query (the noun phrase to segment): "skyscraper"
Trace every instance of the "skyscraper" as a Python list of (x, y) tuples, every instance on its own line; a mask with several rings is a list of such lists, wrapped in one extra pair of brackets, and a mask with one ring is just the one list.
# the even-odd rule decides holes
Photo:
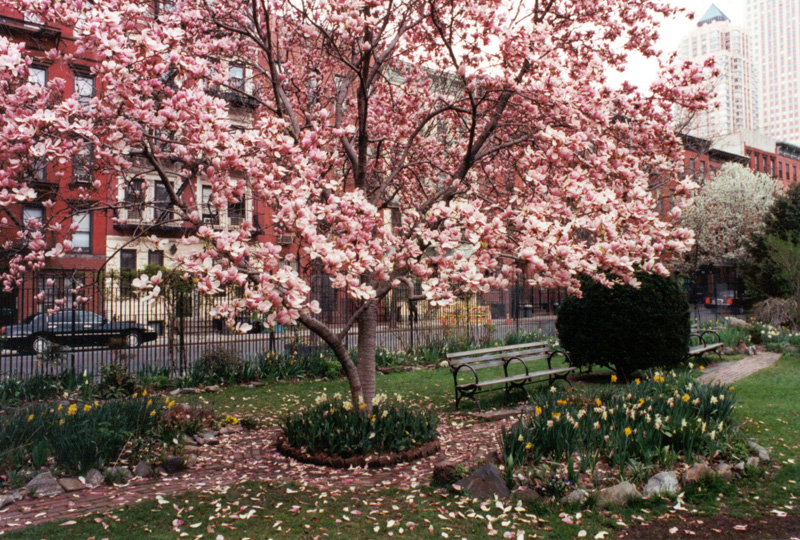
[(692, 135), (710, 139), (747, 129), (755, 129), (759, 127), (757, 80), (750, 53), (750, 43), (747, 32), (742, 28), (733, 24), (713, 3), (705, 14), (698, 20), (696, 28), (680, 42), (679, 53), (683, 59), (701, 62), (712, 56), (720, 73), (715, 88), (719, 107), (696, 115), (691, 119), (687, 131)]
[(747, 0), (746, 5), (747, 28), (752, 38), (754, 59), (759, 67), (760, 77), (759, 85), (761, 94), (760, 107), (761, 130), (779, 140), (800, 144), (800, 0)]

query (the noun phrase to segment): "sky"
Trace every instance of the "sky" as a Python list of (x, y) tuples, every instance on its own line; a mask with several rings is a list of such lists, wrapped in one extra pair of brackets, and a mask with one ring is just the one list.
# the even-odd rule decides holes
[[(713, 3), (736, 25), (744, 26), (745, 0), (679, 0), (668, 0), (672, 5), (685, 8), (695, 12), (695, 20), (689, 20), (685, 15), (672, 20), (664, 21), (661, 26), (660, 48), (669, 53), (677, 50), (680, 40), (695, 27), (697, 22)], [(641, 88), (646, 88), (656, 77), (657, 67), (655, 62), (649, 62), (639, 56), (630, 61), (625, 73), (611, 77), (612, 83), (618, 83), (626, 79)]]

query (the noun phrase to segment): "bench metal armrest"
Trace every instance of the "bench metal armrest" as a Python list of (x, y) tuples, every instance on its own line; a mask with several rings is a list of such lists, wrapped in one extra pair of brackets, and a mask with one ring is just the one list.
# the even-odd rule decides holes
[(559, 354), (563, 355), (566, 359), (568, 364), (572, 365), (571, 360), (566, 350), (559, 346), (560, 347), (554, 347), (550, 353), (547, 357), (547, 361), (548, 369), (552, 371), (552, 359), (555, 355)]
[(465, 368), (471, 371), (475, 379), (474, 383), (476, 386), (479, 381), (477, 373), (471, 365), (467, 364), (462, 364), (456, 368), (453, 372), (454, 382), (456, 387), (458, 387), (458, 381), (457, 377), (460, 370)]
[(503, 366), (505, 377), (508, 377), (508, 368), (509, 364), (515, 360), (523, 364), (525, 370), (526, 378), (529, 374), (529, 369), (527, 363), (519, 357), (512, 357), (504, 362)]
[[(706, 330), (700, 334), (700, 340), (702, 344), (709, 345), (715, 343), (722, 343), (721, 338), (717, 332), (712, 330)], [(712, 341), (707, 340), (706, 336), (711, 336)]]

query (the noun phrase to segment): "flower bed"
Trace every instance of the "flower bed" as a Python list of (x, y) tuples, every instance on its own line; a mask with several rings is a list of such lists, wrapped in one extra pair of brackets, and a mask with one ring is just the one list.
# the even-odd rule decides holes
[(175, 428), (162, 421), (165, 411), (175, 404), (172, 400), (145, 396), (135, 398), (103, 402), (75, 403), (68, 404), (40, 403), (13, 410), (0, 418), (0, 471), (13, 471), (28, 467), (35, 469), (48, 465), (53, 465), (69, 474), (78, 474), (117, 460), (125, 447), (131, 442), (146, 439), (170, 441), (178, 434)]
[(362, 410), (354, 410), (351, 403), (337, 394), (330, 398), (323, 394), (317, 400), (315, 405), (287, 416), (283, 422), (283, 437), (277, 446), (280, 451), (297, 459), (324, 465), (341, 467), (370, 465), (383, 466), (419, 458), (438, 451), (438, 419), (431, 410), (410, 406), (397, 397), (389, 399), (384, 395), (376, 395), (371, 415)]
[(555, 390), (536, 394), (532, 401), (532, 412), (501, 433), (501, 445), (507, 465), (511, 468), (526, 464), (535, 465), (544, 459), (554, 462), (566, 461), (569, 472), (595, 470), (599, 461), (622, 470), (630, 463), (655, 463), (667, 468), (682, 456), (689, 462), (695, 455), (710, 456), (731, 456), (744, 446), (743, 438), (730, 419), (735, 401), (734, 387), (695, 383), (690, 373), (681, 374), (653, 372), (646, 380), (638, 379), (628, 385), (614, 385), (593, 391)]

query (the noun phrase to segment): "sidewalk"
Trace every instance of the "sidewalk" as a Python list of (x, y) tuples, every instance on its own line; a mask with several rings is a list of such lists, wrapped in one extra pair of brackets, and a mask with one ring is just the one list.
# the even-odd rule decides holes
[(708, 368), (703, 375), (699, 376), (699, 381), (707, 384), (718, 382), (721, 384), (729, 384), (738, 380), (746, 377), (762, 369), (772, 366), (781, 356), (779, 353), (769, 352), (763, 351), (751, 356), (746, 357), (736, 362), (724, 362)]

